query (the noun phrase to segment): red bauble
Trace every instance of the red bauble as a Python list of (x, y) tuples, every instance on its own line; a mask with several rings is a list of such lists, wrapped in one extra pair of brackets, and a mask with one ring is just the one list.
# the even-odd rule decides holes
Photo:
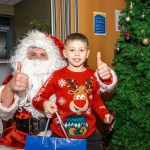
[(143, 3), (145, 3), (147, 1), (145, 0), (139, 0)]
[(124, 32), (125, 36), (129, 36), (129, 32), (125, 32), (125, 34)]

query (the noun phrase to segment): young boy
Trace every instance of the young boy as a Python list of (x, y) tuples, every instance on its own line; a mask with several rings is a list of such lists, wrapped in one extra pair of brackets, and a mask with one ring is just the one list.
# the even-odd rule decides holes
[[(84, 64), (89, 55), (90, 51), (88, 48), (88, 39), (83, 34), (77, 33), (73, 33), (68, 36), (65, 41), (65, 49), (63, 53), (65, 57), (68, 61), (68, 66), (65, 67), (59, 70), (54, 72), (52, 76), (47, 80), (38, 93), (33, 99), (32, 103), (35, 108), (44, 111), (47, 117), (50, 118), (53, 116), (51, 126), (50, 128), (53, 132), (52, 136), (65, 137), (55, 114), (56, 110), (61, 117), (64, 124), (65, 129), (69, 138), (83, 139), (87, 138), (87, 150), (100, 150), (101, 148), (100, 137), (98, 133), (96, 133), (95, 128), (96, 119), (93, 113), (94, 110), (100, 118), (107, 124), (110, 123), (111, 116), (109, 112), (106, 108), (100, 97), (100, 93), (99, 89), (100, 89), (96, 76), (94, 74), (95, 71), (89, 68), (84, 66)], [(50, 96), (55, 93), (56, 95), (56, 104), (49, 100)]]

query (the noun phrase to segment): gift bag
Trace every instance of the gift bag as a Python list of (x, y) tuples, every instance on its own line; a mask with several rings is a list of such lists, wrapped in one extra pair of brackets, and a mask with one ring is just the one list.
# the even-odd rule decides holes
[(42, 143), (43, 136), (27, 136), (26, 139), (25, 150), (86, 150), (86, 140), (84, 139), (69, 139), (65, 138), (49, 137), (45, 137), (43, 142)]
[(59, 121), (64, 134), (66, 138), (50, 137), (46, 137), (46, 134), (49, 122), (49, 118), (46, 125), (45, 130), (44, 136), (35, 136), (29, 135), (26, 137), (25, 150), (86, 150), (86, 139), (72, 139), (68, 138), (66, 132), (64, 128), (63, 123), (60, 117), (56, 111), (56, 114)]

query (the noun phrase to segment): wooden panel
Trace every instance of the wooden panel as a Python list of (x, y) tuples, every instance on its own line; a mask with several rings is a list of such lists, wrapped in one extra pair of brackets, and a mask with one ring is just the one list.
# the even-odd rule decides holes
[[(115, 29), (115, 10), (122, 10), (125, 6), (126, 5), (124, 0), (114, 0), (112, 1), (108, 0), (102, 1), (104, 0), (93, 0), (89, 2), (89, 0), (87, 3), (87, 0), (80, 0), (78, 1), (79, 5), (79, 32), (83, 33), (84, 34), (88, 37), (90, 45), (89, 47), (91, 51), (89, 58), (87, 62), (88, 66), (94, 69), (96, 69), (97, 64), (96, 63), (96, 55), (98, 51), (101, 51), (102, 55), (102, 60), (111, 66), (112, 64), (112, 60), (114, 56), (114, 50), (116, 41), (119, 36), (119, 32), (116, 32)], [(102, 12), (106, 13), (106, 34), (108, 35), (94, 35), (93, 16), (93, 12)]]

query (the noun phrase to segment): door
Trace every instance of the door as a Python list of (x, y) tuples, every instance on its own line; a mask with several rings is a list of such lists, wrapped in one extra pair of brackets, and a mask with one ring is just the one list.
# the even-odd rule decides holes
[(7, 51), (6, 41), (7, 37), (6, 32), (1, 31), (0, 34), (0, 59), (6, 59), (7, 58), (7, 54), (6, 49)]

